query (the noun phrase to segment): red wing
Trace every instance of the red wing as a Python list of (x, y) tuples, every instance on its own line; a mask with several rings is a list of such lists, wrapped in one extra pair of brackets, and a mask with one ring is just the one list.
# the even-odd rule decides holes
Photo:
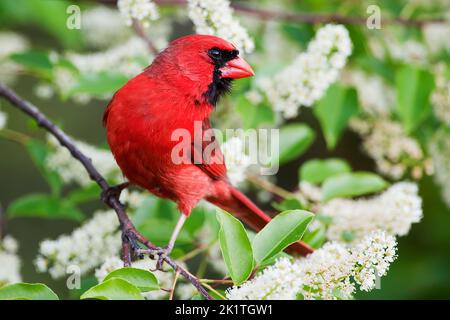
[[(202, 141), (197, 143), (194, 142), (192, 146), (192, 151), (193, 163), (195, 164), (212, 178), (216, 180), (226, 179), (226, 167), (223, 154), (220, 149), (220, 146), (215, 137), (210, 123), (208, 119), (205, 119), (203, 123), (202, 129), (203, 137)], [(200, 133), (194, 136), (202, 136)]]

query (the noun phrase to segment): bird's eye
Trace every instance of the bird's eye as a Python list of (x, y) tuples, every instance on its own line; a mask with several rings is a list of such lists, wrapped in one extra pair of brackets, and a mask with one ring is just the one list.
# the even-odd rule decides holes
[(215, 60), (217, 60), (221, 58), (222, 54), (220, 50), (218, 49), (210, 49), (208, 53), (210, 57), (214, 59)]

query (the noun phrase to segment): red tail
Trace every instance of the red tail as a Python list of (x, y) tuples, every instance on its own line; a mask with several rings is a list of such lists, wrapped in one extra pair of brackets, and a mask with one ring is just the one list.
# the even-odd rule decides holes
[[(233, 214), (252, 228), (257, 231), (261, 230), (267, 223), (271, 221), (271, 218), (260, 209), (247, 197), (237, 189), (231, 186), (229, 188), (232, 198), (225, 200), (223, 198), (215, 199), (207, 199), (212, 203), (225, 210)], [(299, 240), (298, 242), (294, 243), (288, 247), (287, 251), (296, 253), (302, 255), (306, 255), (313, 252), (313, 250), (309, 245)]]

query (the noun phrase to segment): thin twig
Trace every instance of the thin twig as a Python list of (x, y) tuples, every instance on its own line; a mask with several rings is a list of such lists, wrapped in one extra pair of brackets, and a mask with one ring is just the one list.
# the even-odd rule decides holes
[(145, 32), (145, 31), (142, 25), (139, 20), (135, 19), (133, 19), (132, 24), (133, 28), (136, 33), (146, 44), (150, 53), (156, 56), (159, 52), (159, 51), (156, 47), (153, 42), (148, 36)]
[[(38, 125), (46, 130), (56, 138), (62, 146), (68, 149), (72, 156), (80, 162), (88, 173), (91, 180), (95, 181), (99, 185), (103, 192), (107, 192), (111, 187), (106, 180), (93, 165), (91, 160), (87, 156), (81, 152), (72, 140), (58, 127), (52, 122), (34, 105), (18, 96), (14, 91), (7, 87), (0, 84), (0, 96), (7, 100), (14, 106), (30, 116), (31, 118), (35, 119)], [(157, 252), (159, 248), (154, 245), (138, 232), (127, 215), (124, 208), (117, 195), (111, 195), (102, 199), (108, 206), (115, 210), (119, 220), (122, 233), (123, 247), (122, 249), (125, 265), (131, 264), (131, 256), (130, 251), (132, 242), (137, 241), (142, 244), (150, 250)], [(198, 279), (186, 270), (182, 268), (173, 260), (168, 256), (164, 256), (163, 260), (172, 268), (179, 271), (179, 273), (195, 286), (200, 293), (207, 299), (213, 299), (201, 284)]]
[(212, 245), (214, 243), (209, 243), (211, 244), (202, 245), (189, 252), (177, 259), (179, 261), (187, 261), (193, 258), (204, 251), (209, 249)]
[[(262, 8), (258, 8), (238, 3), (231, 3), (231, 7), (238, 13), (255, 17), (261, 20), (271, 20), (295, 22), (312, 24), (325, 23), (338, 23), (354, 25), (366, 25), (368, 17), (356, 16), (346, 16), (338, 14), (329, 14), (325, 13), (321, 14), (311, 13), (304, 14), (304, 13), (293, 12)], [(393, 24), (397, 24), (405, 26), (420, 27), (426, 24), (435, 23), (447, 23), (447, 19), (442, 18), (426, 19), (416, 20), (399, 17), (393, 17), (391, 18), (382, 18), (382, 23), (388, 25)], [(162, 6), (185, 6), (188, 2), (185, 0), (154, 0), (155, 3)], [(110, 4), (115, 4), (118, 0), (97, 0), (100, 2)]]
[(254, 174), (250, 173), (249, 172), (246, 176), (249, 181), (259, 186), (263, 189), (267, 191), (284, 199), (293, 198), (297, 198), (297, 196), (293, 193), (274, 184)]
[(226, 300), (226, 297), (225, 297), (219, 292), (214, 288), (208, 284), (206, 283), (202, 284), (211, 291), (215, 293), (217, 295), (224, 300)]
[(175, 274), (172, 286), (170, 291), (169, 300), (173, 300), (175, 289), (177, 282), (179, 274), (179, 270), (177, 270)]
[(223, 284), (233, 284), (234, 282), (232, 280), (228, 279), (200, 279), (201, 284), (202, 283)]
[(23, 145), (27, 143), (30, 139), (30, 137), (20, 132), (13, 130), (5, 128), (0, 130), (0, 137), (1, 137), (19, 144)]

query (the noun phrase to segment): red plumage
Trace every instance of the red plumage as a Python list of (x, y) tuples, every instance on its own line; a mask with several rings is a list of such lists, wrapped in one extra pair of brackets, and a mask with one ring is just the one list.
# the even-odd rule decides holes
[[(236, 215), (254, 229), (259, 230), (270, 221), (270, 217), (263, 212), (250, 200), (228, 182), (225, 163), (218, 147), (210, 160), (197, 165), (192, 162), (177, 164), (172, 160), (172, 150), (180, 141), (172, 141), (172, 135), (175, 130), (182, 128), (193, 137), (198, 127), (194, 126), (196, 121), (202, 124), (202, 130), (210, 128), (209, 116), (214, 109), (214, 104), (221, 92), (227, 89), (228, 79), (223, 80), (224, 74), (229, 79), (249, 76), (251, 71), (242, 59), (235, 57), (235, 46), (215, 36), (191, 35), (173, 41), (168, 48), (159, 54), (151, 65), (117, 91), (104, 113), (104, 124), (107, 130), (107, 139), (113, 154), (123, 173), (131, 183), (141, 186), (157, 196), (170, 199), (176, 202), (181, 213), (187, 216), (200, 200), (204, 199)], [(312, 251), (310, 247), (303, 243), (297, 243), (290, 247), (302, 255)], [(199, 151), (198, 146), (192, 146), (191, 157), (197, 153), (201, 153), (210, 143), (217, 144), (213, 138), (211, 142), (204, 142)], [(211, 52), (213, 48), (221, 51), (221, 63), (212, 60)]]

